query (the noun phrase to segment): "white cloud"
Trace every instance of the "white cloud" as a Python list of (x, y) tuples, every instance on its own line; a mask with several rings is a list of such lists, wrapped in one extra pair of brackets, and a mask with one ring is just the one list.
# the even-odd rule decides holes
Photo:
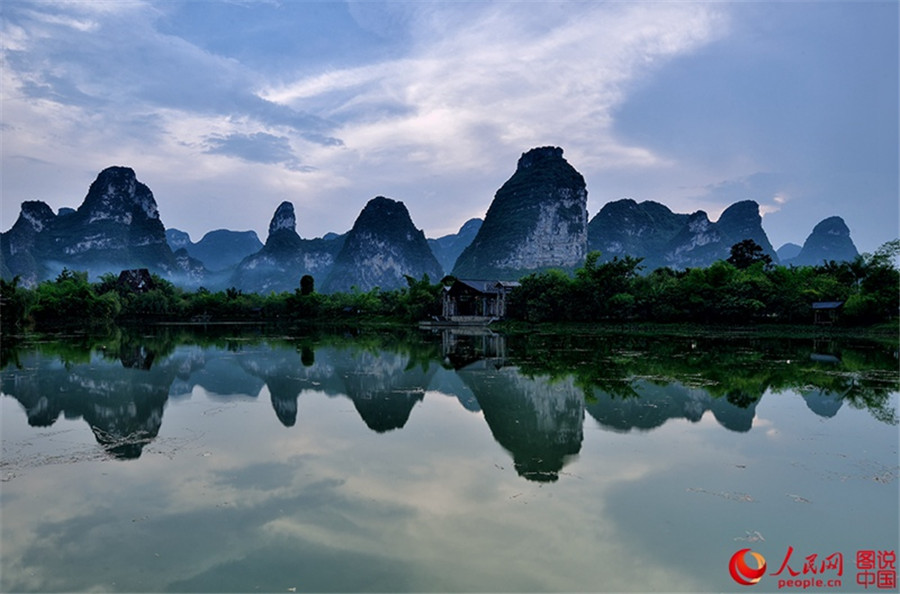
[[(612, 110), (625, 98), (628, 85), (659, 61), (692, 49), (720, 33), (723, 18), (714, 7), (674, 5), (600, 6), (578, 5), (578, 11), (561, 11), (559, 4), (521, 4), (522, 10), (512, 10), (508, 4), (479, 6), (456, 28), (442, 29), (423, 26), (419, 36), (433, 36), (429, 43), (416, 48), (415, 54), (390, 62), (323, 73), (262, 91), (264, 98), (301, 110), (319, 106), (317, 99), (327, 98), (329, 117), (343, 122), (338, 134), (353, 152), (368, 153), (386, 146), (401, 147), (404, 153), (428, 156), (436, 168), (470, 170), (500, 146), (521, 151), (541, 143), (565, 142), (567, 148), (590, 159), (589, 167), (649, 166), (663, 161), (644, 148), (620, 144), (611, 134)], [(395, 105), (395, 111), (375, 120), (357, 114), (367, 114), (366, 105), (377, 114), (384, 105)], [(433, 8), (416, 22), (445, 21), (446, 8), (437, 19)]]
[(612, 170), (673, 166), (671, 160), (644, 147), (623, 142), (613, 133), (614, 111), (626, 98), (630, 88), (666, 60), (693, 50), (724, 34), (727, 18), (713, 5), (599, 5), (548, 3), (467, 5), (464, 11), (455, 5), (414, 4), (418, 12), (401, 19), (413, 23), (416, 34), (411, 50), (398, 59), (351, 68), (327, 71), (259, 90), (263, 98), (302, 111), (312, 111), (340, 124), (334, 133), (344, 141), (346, 150), (310, 150), (307, 161), (318, 169), (335, 172), (346, 178), (365, 179), (375, 192), (399, 191), (401, 199), (415, 199), (417, 193), (433, 197), (423, 219), (413, 212), (415, 222), (434, 233), (453, 232), (468, 216), (482, 216), (498, 186), (513, 172), (517, 155), (532, 147), (550, 144), (563, 146), (570, 161), (588, 177)]
[[(585, 174), (671, 165), (667, 159), (642, 146), (622, 142), (613, 132), (613, 111), (627, 96), (630, 87), (669, 58), (691, 51), (720, 36), (726, 21), (719, 6), (678, 4), (598, 5), (579, 3), (393, 3), (352, 8), (358, 21), (403, 40), (393, 59), (340, 69), (329, 69), (285, 83), (268, 79), (237, 61), (160, 30), (159, 21), (167, 6), (139, 3), (37, 3), (3, 13), (3, 68), (4, 170), (14, 159), (41, 159), (66, 175), (50, 179), (45, 165), (33, 165), (4, 177), (5, 220), (17, 209), (8, 203), (41, 197), (54, 206), (69, 205), (86, 190), (88, 174), (114, 163), (133, 166), (141, 179), (150, 180), (166, 224), (200, 234), (216, 226), (251, 226), (263, 234), (276, 203), (285, 199), (298, 203), (298, 229), (307, 236), (348, 229), (366, 200), (379, 193), (406, 201), (416, 224), (433, 234), (453, 231), (468, 218), (484, 214), (496, 189), (512, 172), (519, 153), (547, 143), (565, 147), (568, 160)], [(247, 193), (259, 198), (248, 213)], [(209, 138), (221, 140), (210, 151)]]

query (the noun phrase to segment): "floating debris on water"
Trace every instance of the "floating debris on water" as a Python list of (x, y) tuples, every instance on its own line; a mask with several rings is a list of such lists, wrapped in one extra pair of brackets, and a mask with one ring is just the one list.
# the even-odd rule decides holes
[(735, 537), (734, 539), (735, 541), (754, 542), (764, 542), (765, 540), (762, 534), (758, 531), (745, 531), (745, 536), (741, 537)]
[[(202, 433), (194, 433), (192, 437), (177, 438), (173, 437), (158, 438), (141, 431), (134, 432), (124, 436), (118, 436), (94, 427), (94, 434), (100, 443), (93, 444), (83, 443), (64, 444), (65, 451), (61, 453), (30, 452), (29, 450), (40, 445), (32, 440), (15, 443), (4, 443), (4, 450), (0, 463), (0, 481), (9, 482), (19, 477), (23, 471), (53, 465), (63, 465), (87, 462), (103, 462), (117, 459), (116, 450), (121, 448), (135, 446), (142, 448), (144, 454), (154, 454), (173, 459), (175, 455), (202, 437)], [(44, 435), (47, 442), (60, 442), (56, 437), (60, 432)]]
[(687, 488), (687, 492), (704, 493), (720, 497), (728, 500), (742, 502), (754, 502), (755, 500), (752, 496), (746, 493), (717, 491), (711, 491), (701, 488)]
[(801, 496), (794, 494), (786, 493), (787, 496), (791, 498), (794, 502), (799, 503), (807, 503), (807, 504), (811, 503), (811, 501)]

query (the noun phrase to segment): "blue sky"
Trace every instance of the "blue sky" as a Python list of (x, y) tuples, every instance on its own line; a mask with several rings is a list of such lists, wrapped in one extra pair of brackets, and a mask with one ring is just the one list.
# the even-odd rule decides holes
[(833, 214), (844, 217), (861, 252), (898, 237), (898, 2), (433, 2), (165, 1), (23, 2), (4, 0), (0, 4), (2, 24), (2, 230), (12, 226), (22, 201), (40, 199), (54, 207), (78, 207), (97, 172), (110, 165), (129, 165), (154, 193), (164, 224), (188, 231), (195, 241), (213, 228), (254, 229), (264, 241), (269, 220), (281, 200), (294, 202), (301, 236), (347, 231), (366, 202), (378, 194), (404, 201), (416, 225), (432, 237), (453, 232), (469, 217), (484, 215), (496, 190), (513, 173), (519, 155), (534, 146), (557, 145), (587, 180), (590, 217), (607, 202), (625, 197), (659, 201), (678, 213), (704, 209), (713, 220), (733, 201), (753, 198), (763, 206), (763, 224), (773, 244), (802, 243), (817, 222)]

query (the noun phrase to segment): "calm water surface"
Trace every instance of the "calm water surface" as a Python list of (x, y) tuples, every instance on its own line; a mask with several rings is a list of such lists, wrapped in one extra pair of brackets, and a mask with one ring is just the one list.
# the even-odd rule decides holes
[[(1, 407), (2, 421), (0, 591), (171, 591), (750, 591), (732, 580), (727, 567), (734, 552), (748, 547), (766, 558), (768, 571), (753, 591), (776, 591), (778, 580), (814, 566), (825, 579), (841, 579), (841, 587), (826, 591), (859, 591), (856, 551), (898, 549), (898, 379), (896, 346), (828, 341), (549, 336), (509, 339), (497, 335), (317, 336), (294, 338), (220, 331), (218, 335), (167, 332), (3, 346)], [(821, 561), (840, 553), (844, 568), (821, 568)]]

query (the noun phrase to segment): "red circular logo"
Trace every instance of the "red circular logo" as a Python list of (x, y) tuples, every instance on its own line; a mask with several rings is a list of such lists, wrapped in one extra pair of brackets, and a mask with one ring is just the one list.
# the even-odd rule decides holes
[[(729, 564), (729, 570), (732, 577), (737, 583), (747, 586), (753, 585), (759, 582), (766, 570), (766, 563), (764, 557), (748, 548), (737, 551), (731, 558)], [(745, 558), (747, 553), (755, 560), (756, 568), (751, 568), (747, 563)]]

